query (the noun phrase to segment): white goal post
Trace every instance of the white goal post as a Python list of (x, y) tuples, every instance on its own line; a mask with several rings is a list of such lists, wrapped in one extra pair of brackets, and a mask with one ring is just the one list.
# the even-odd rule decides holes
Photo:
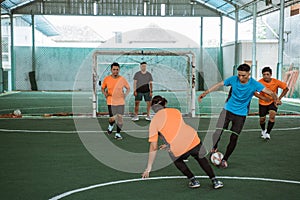
[(191, 89), (191, 106), (190, 110), (192, 117), (195, 117), (195, 94), (196, 96), (195, 85), (196, 72), (195, 68), (196, 64), (195, 63), (196, 57), (194, 52), (190, 51), (178, 51), (174, 52), (162, 51), (146, 51), (142, 50), (136, 51), (115, 51), (99, 50), (95, 50), (92, 56), (93, 57), (92, 74), (93, 87), (92, 106), (92, 115), (95, 119), (97, 116), (97, 84), (98, 83), (97, 76), (98, 78), (97, 69), (97, 64), (98, 66), (97, 60), (98, 56), (111, 55), (130, 55), (151, 56), (186, 56), (187, 58), (189, 63), (191, 63), (192, 68)]

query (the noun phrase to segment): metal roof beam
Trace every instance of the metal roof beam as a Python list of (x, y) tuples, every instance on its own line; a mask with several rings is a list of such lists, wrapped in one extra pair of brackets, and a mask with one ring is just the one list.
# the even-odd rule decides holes
[(17, 1), (17, 2), (13, 0), (9, 0), (9, 2), (13, 4), (15, 6), (10, 7), (9, 10), (13, 10), (19, 7), (25, 6), (26, 5), (30, 3), (35, 1), (36, 0), (32, 0), (22, 1), (23, 2)]

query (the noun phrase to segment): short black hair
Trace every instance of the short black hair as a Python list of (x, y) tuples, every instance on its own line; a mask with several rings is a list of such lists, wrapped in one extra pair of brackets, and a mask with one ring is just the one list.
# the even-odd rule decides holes
[(250, 66), (248, 64), (244, 63), (244, 64), (239, 65), (237, 69), (239, 71), (244, 71), (249, 72), (250, 70)]
[(268, 67), (264, 67), (262, 70), (262, 74), (266, 72), (270, 72), (268, 73), (272, 74), (272, 69), (271, 68), (267, 66)]
[(154, 96), (151, 102), (151, 106), (156, 105), (154, 104), (158, 104), (164, 107), (168, 101), (163, 97), (159, 95), (155, 96)]
[(147, 64), (146, 62), (141, 62), (140, 65)]
[(112, 70), (113, 66), (116, 66), (120, 68), (120, 67), (119, 63), (115, 62), (111, 64), (111, 68)]

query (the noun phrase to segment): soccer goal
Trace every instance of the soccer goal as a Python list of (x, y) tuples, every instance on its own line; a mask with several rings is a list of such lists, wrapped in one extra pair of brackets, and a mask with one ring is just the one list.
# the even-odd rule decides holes
[[(125, 65), (125, 70), (129, 71), (131, 69), (139, 70), (139, 63), (143, 61), (147, 62), (148, 66), (151, 65), (150, 69), (154, 80), (153, 83), (154, 91), (167, 91), (178, 90), (173, 88), (174, 85), (180, 86), (183, 85), (180, 90), (187, 92), (183, 95), (187, 102), (187, 108), (185, 112), (193, 117), (195, 116), (195, 79), (196, 75), (195, 63), (196, 57), (194, 52), (190, 51), (180, 51), (172, 52), (165, 50), (145, 50), (123, 51), (95, 50), (92, 55), (93, 64), (92, 65), (92, 80), (93, 84), (92, 107), (92, 116), (96, 118), (98, 110), (98, 84), (104, 76), (100, 77), (99, 72), (100, 72), (99, 68), (103, 67), (106, 61), (107, 74), (109, 74), (109, 66), (108, 61), (103, 58), (107, 57), (110, 59), (109, 63), (118, 62), (121, 66), (121, 72), (126, 73), (122, 67), (122, 65)], [(130, 80), (134, 77), (124, 77)], [(178, 58), (181, 57), (181, 61), (174, 58)], [(184, 77), (180, 79), (175, 77), (180, 77)], [(127, 61), (124, 61), (125, 57)], [(120, 57), (124, 58), (120, 59)], [(161, 78), (154, 78), (159, 77)]]

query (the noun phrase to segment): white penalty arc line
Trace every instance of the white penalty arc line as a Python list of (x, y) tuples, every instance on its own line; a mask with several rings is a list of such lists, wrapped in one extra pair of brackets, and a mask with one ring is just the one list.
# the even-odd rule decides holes
[[(165, 176), (161, 177), (153, 177), (145, 179), (141, 178), (133, 179), (121, 180), (115, 181), (99, 184), (89, 186), (82, 188), (77, 189), (66, 192), (51, 198), (48, 200), (58, 200), (70, 195), (84, 191), (100, 187), (104, 187), (105, 186), (118, 184), (131, 182), (146, 181), (153, 180), (172, 179), (178, 179), (187, 178), (184, 176)], [(218, 178), (223, 179), (227, 179), (246, 180), (252, 180), (261, 181), (274, 182), (287, 183), (296, 184), (300, 184), (300, 181), (287, 180), (275, 179), (266, 178), (248, 177), (238, 177), (222, 176), (218, 176)], [(198, 178), (208, 178), (208, 176), (195, 176)]]

